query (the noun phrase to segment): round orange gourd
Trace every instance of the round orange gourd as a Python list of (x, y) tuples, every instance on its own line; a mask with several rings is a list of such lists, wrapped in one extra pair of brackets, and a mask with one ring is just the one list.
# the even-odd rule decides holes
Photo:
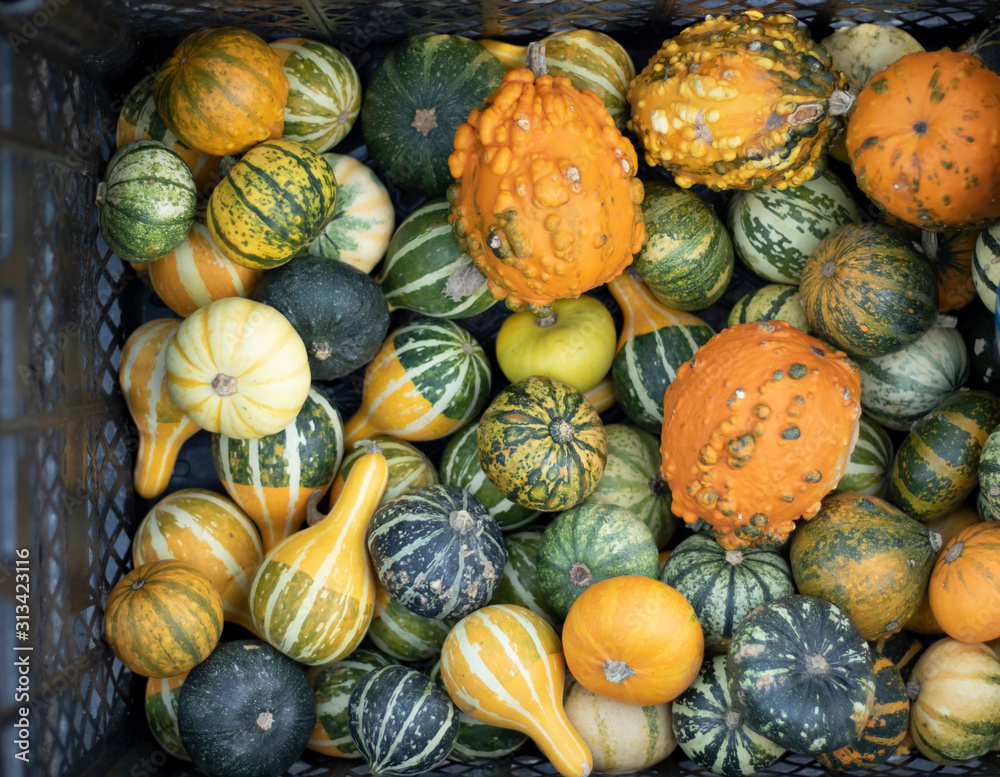
[(487, 278), (491, 294), (514, 310), (526, 309), (541, 317), (549, 316), (554, 299), (578, 296), (618, 275), (641, 247), (646, 235), (641, 208), (644, 187), (635, 176), (638, 161), (631, 143), (621, 135), (600, 98), (589, 89), (577, 90), (567, 78), (532, 74), (531, 70), (520, 68), (507, 72), (499, 89), (458, 128), (448, 166), (457, 183), (449, 189), (453, 235)]
[(935, 618), (945, 633), (962, 642), (982, 642), (1000, 637), (1000, 523), (991, 521), (972, 525), (960, 532), (941, 550), (931, 575), (929, 591), (930, 607)]
[(689, 687), (699, 672), (704, 656), (704, 639), (701, 626), (692, 607), (676, 589), (657, 580), (639, 575), (624, 575), (603, 580), (588, 587), (571, 606), (563, 627), (562, 637), (567, 666), (574, 678), (590, 691), (624, 703), (646, 706), (663, 704), (674, 699)]
[(870, 80), (859, 95), (846, 134), (847, 149), (859, 187), (881, 207), (906, 222), (934, 231), (949, 228), (983, 226), (1000, 215), (1000, 78), (972, 55), (950, 51), (915, 52), (901, 57)]
[(846, 468), (859, 433), (860, 403), (860, 374), (846, 356), (783, 321), (745, 323), (725, 329), (700, 348), (679, 370), (664, 394), (664, 423), (661, 437), (662, 471), (672, 491), (672, 510), (690, 524), (701, 518), (709, 523), (716, 538), (727, 549), (783, 543), (800, 517), (811, 518), (819, 511), (822, 498), (836, 486)]

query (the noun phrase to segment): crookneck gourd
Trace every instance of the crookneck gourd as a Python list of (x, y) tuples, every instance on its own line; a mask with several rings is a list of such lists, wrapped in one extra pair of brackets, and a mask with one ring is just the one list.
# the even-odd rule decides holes
[[(553, 300), (577, 296), (611, 279), (629, 264), (646, 237), (640, 204), (643, 198), (643, 184), (636, 178), (637, 158), (631, 143), (621, 135), (601, 100), (589, 89), (577, 90), (567, 78), (533, 74), (532, 70), (520, 68), (507, 72), (499, 89), (457, 129), (449, 166), (456, 183), (449, 188), (450, 218), (455, 238), (487, 278), (491, 294), (514, 310), (527, 309), (542, 318), (550, 314)], [(535, 73), (543, 69), (534, 55)]]
[(841, 128), (853, 101), (844, 75), (832, 69), (832, 58), (791, 15), (779, 14), (767, 17), (753, 10), (734, 16), (709, 17), (666, 42), (630, 86), (628, 95), (632, 111), (630, 126), (637, 133), (650, 165), (659, 164), (674, 173), (674, 181), (684, 189), (700, 182), (715, 190), (797, 186), (822, 174), (826, 165), (826, 150)]
[(844, 353), (834, 350), (783, 321), (740, 324), (726, 329), (700, 348), (693, 358), (682, 366), (664, 394), (664, 423), (661, 440), (662, 470), (672, 491), (672, 511), (691, 523), (701, 518), (709, 523), (716, 538), (727, 549), (782, 543), (792, 530), (796, 519), (813, 517), (819, 511), (822, 498), (836, 486), (847, 465), (858, 435), (860, 413), (860, 374)]

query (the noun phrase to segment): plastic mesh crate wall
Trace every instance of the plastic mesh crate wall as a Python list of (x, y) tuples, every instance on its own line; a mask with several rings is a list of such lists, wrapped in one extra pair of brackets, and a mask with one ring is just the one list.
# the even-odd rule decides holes
[[(841, 24), (868, 21), (896, 24), (935, 44), (955, 44), (971, 31), (1000, 20), (997, 0), (749, 0), (490, 0), (469, 4), (452, 0), (390, 1), (252, 0), (243, 3), (103, 0), (16, 0), (0, 9), (0, 326), (0, 667), (0, 769), (11, 775), (185, 774), (150, 743), (141, 709), (141, 685), (114, 660), (101, 637), (104, 597), (130, 565), (129, 541), (138, 521), (131, 481), (132, 456), (138, 442), (117, 388), (117, 364), (126, 335), (141, 321), (142, 287), (128, 268), (100, 241), (93, 205), (96, 182), (113, 150), (115, 121), (124, 96), (146, 67), (154, 66), (183, 33), (202, 27), (237, 23), (270, 38), (298, 34), (330, 40), (362, 68), (384, 44), (415, 32), (434, 31), (528, 39), (561, 24), (593, 28), (650, 44), (707, 13), (720, 14), (746, 8), (793, 13), (819, 33)], [(552, 767), (528, 753), (490, 764), (442, 766), (441, 772), (470, 777), (549, 774)], [(17, 548), (29, 549), (31, 577), (29, 640), (18, 641), (15, 634), (15, 559)], [(359, 764), (308, 757), (292, 771), (304, 776), (365, 771)], [(14, 732), (22, 705), (30, 708), (31, 763), (15, 760)], [(788, 757), (770, 771), (774, 774), (821, 774), (810, 758)], [(31, 702), (14, 702), (19, 673), (13, 661), (28, 654)], [(921, 758), (883, 766), (882, 773), (905, 775), (940, 769)], [(998, 775), (1000, 760), (991, 757), (951, 773)], [(676, 758), (655, 770), (662, 774), (698, 773)], [(34, 648), (30, 653), (15, 653), (14, 646)]]

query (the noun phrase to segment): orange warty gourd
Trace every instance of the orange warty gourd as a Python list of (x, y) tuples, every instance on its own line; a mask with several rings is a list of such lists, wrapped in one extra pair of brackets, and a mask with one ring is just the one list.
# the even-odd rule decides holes
[(846, 135), (847, 149), (859, 187), (874, 201), (899, 219), (932, 231), (962, 227), (983, 226), (1000, 215), (1000, 78), (972, 55), (949, 51), (916, 52), (902, 57), (871, 79), (859, 95)]
[(624, 703), (645, 706), (662, 704), (671, 701), (687, 689), (699, 672), (704, 656), (704, 638), (701, 626), (692, 607), (676, 589), (655, 579), (638, 575), (623, 575), (604, 580), (588, 587), (571, 606), (563, 627), (562, 638), (567, 667), (575, 679), (592, 692)]
[(527, 309), (540, 317), (549, 316), (554, 299), (575, 297), (613, 278), (632, 261), (632, 255), (642, 247), (646, 234), (641, 208), (644, 187), (636, 177), (637, 158), (631, 143), (620, 134), (600, 98), (589, 89), (577, 90), (567, 78), (540, 75), (536, 78), (528, 68), (509, 70), (497, 91), (458, 128), (448, 166), (456, 181), (447, 194), (452, 207), (449, 217), (456, 240), (486, 277), (491, 294), (513, 310)]
[(662, 471), (672, 491), (672, 511), (691, 524), (701, 517), (710, 524), (715, 538), (728, 549), (779, 544), (787, 538), (798, 518), (811, 518), (819, 511), (822, 498), (838, 484), (859, 436), (860, 401), (860, 373), (843, 352), (834, 350), (783, 321), (745, 323), (725, 329), (702, 346), (679, 370), (664, 394), (664, 422), (661, 439)]
[(1000, 638), (1000, 522), (989, 521), (972, 525), (959, 533), (941, 550), (931, 575), (929, 590), (929, 599), (931, 611), (945, 633), (959, 641), (973, 643)]

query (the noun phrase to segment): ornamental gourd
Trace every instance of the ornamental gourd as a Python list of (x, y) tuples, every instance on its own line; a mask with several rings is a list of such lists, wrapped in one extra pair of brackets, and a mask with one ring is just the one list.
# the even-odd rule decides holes
[(964, 642), (977, 642), (997, 639), (1000, 635), (1000, 522), (989, 521), (975, 524), (963, 530), (950, 540), (938, 556), (931, 574), (928, 594), (931, 611), (946, 634)]
[(506, 73), (499, 89), (457, 129), (449, 167), (456, 182), (448, 191), (454, 237), (488, 279), (490, 292), (513, 310), (526, 309), (542, 318), (550, 314), (553, 300), (579, 295), (611, 279), (629, 264), (646, 239), (642, 213), (643, 186), (635, 176), (638, 161), (631, 143), (621, 135), (599, 97), (589, 90), (578, 91), (567, 78), (538, 75), (523, 67)]
[(811, 518), (820, 510), (822, 498), (836, 485), (845, 470), (858, 435), (860, 413), (860, 376), (845, 356), (781, 320), (732, 326), (714, 337), (682, 366), (663, 396), (665, 420), (661, 438), (662, 470), (672, 490), (672, 510), (690, 524), (701, 518), (711, 524), (713, 534), (727, 550), (766, 543), (781, 544), (800, 517)]
[(685, 189), (700, 182), (715, 190), (797, 186), (823, 174), (827, 147), (841, 128), (852, 101), (844, 75), (832, 69), (832, 59), (824, 48), (813, 41), (794, 17), (782, 13), (767, 17), (752, 9), (734, 17), (709, 17), (666, 42), (629, 87), (628, 97), (632, 108), (631, 128), (638, 134), (650, 165), (659, 164), (674, 173), (674, 182)]

